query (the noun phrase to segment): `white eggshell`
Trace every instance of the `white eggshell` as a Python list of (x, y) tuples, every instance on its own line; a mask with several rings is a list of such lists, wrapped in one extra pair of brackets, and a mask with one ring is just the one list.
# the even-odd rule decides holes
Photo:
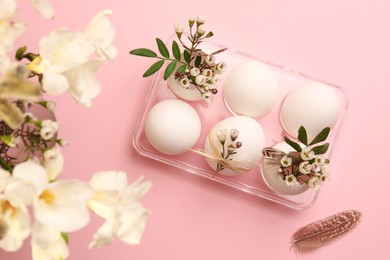
[(318, 133), (326, 127), (332, 128), (336, 123), (340, 113), (341, 105), (341, 101), (339, 96), (333, 88), (325, 84), (316, 82), (309, 82), (293, 90), (288, 94), (283, 102), (280, 113), (281, 122), (285, 130), (292, 136), (297, 136), (299, 127), (304, 126), (307, 132), (308, 138), (310, 140), (315, 137)]
[(273, 107), (277, 99), (279, 90), (277, 78), (272, 70), (266, 65), (258, 61), (245, 61), (234, 67), (228, 74), (224, 82), (223, 90), (224, 92), (224, 96), (227, 106), (236, 114), (249, 116), (255, 118), (260, 118), (265, 116)]
[(203, 99), (200, 92), (199, 91), (192, 83), (188, 89), (182, 87), (179, 82), (175, 80), (174, 75), (167, 79), (168, 86), (175, 95), (185, 100), (194, 101), (202, 100)]
[[(262, 165), (262, 172), (263, 178), (267, 185), (273, 190), (279, 193), (286, 195), (296, 195), (305, 192), (309, 187), (306, 185), (302, 185), (296, 184), (288, 186), (284, 180), (280, 176), (277, 171), (279, 167), (272, 164), (266, 159), (264, 159)], [(273, 148), (277, 149), (286, 153), (290, 152), (295, 150), (289, 145), (283, 141), (273, 146)]]
[(193, 107), (182, 101), (174, 99), (168, 99), (156, 104), (148, 113), (145, 123), (145, 133), (148, 140), (153, 147), (162, 153), (170, 155), (177, 155), (185, 152), (196, 144), (199, 138), (201, 131), (201, 122), (197, 113)]
[[(259, 123), (250, 117), (244, 116), (235, 116), (224, 119), (213, 126), (209, 133), (213, 135), (214, 144), (221, 153), (222, 149), (222, 146), (216, 134), (219, 129), (227, 129), (229, 133), (233, 129), (238, 130), (239, 134), (236, 142), (241, 142), (242, 146), (236, 150), (237, 153), (230, 156), (231, 159), (237, 162), (237, 165), (247, 167), (251, 169), (259, 161), (265, 142), (265, 137), (263, 129)], [(219, 172), (224, 175), (233, 176), (241, 173), (229, 169), (225, 169)], [(206, 138), (205, 145), (205, 151), (209, 154), (213, 154), (209, 138)], [(207, 162), (212, 169), (216, 171), (217, 165), (217, 161), (206, 157)], [(230, 141), (230, 133), (228, 135), (225, 146), (225, 148)]]

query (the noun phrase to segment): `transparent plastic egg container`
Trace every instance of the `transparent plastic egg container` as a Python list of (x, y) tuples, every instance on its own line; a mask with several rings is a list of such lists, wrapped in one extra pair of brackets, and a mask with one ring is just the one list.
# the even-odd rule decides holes
[[(295, 209), (305, 209), (310, 207), (315, 203), (319, 190), (310, 189), (298, 195), (284, 195), (276, 193), (269, 188), (263, 179), (260, 166), (255, 166), (251, 171), (232, 177), (218, 174), (209, 167), (205, 158), (191, 151), (175, 156), (162, 154), (154, 148), (147, 140), (144, 129), (145, 120), (149, 110), (156, 104), (165, 99), (180, 99), (169, 88), (167, 82), (163, 80), (163, 68), (154, 77), (139, 120), (134, 133), (133, 142), (135, 149), (142, 155), (158, 161), (178, 168), (186, 172), (211, 180), (249, 194)], [(191, 105), (197, 112), (201, 120), (202, 128), (201, 136), (193, 149), (203, 149), (205, 141), (210, 130), (217, 122), (234, 115), (225, 104), (223, 96), (223, 79), (235, 65), (248, 60), (257, 60), (267, 64), (277, 77), (279, 84), (279, 96), (272, 110), (264, 117), (257, 120), (264, 129), (266, 139), (265, 147), (270, 147), (284, 139), (287, 134), (280, 121), (279, 110), (284, 99), (289, 92), (307, 82), (315, 81), (324, 83), (332, 87), (340, 97), (341, 103), (340, 115), (327, 140), (330, 144), (327, 156), (330, 160), (348, 106), (348, 99), (342, 88), (334, 84), (307, 75), (289, 68), (263, 60), (237, 50), (229, 48), (216, 56), (216, 62), (226, 62), (228, 68), (222, 75), (221, 83), (218, 88), (219, 92), (215, 95), (209, 103), (202, 101), (184, 101)], [(221, 45), (208, 42), (203, 42), (200, 46), (207, 54), (226, 47)], [(167, 41), (167, 46), (171, 46), (174, 36)], [(257, 163), (261, 165), (263, 157)], [(194, 183), (194, 185), (201, 185), (201, 183)], [(331, 169), (331, 175), (335, 174)], [(325, 185), (331, 185), (330, 181)]]

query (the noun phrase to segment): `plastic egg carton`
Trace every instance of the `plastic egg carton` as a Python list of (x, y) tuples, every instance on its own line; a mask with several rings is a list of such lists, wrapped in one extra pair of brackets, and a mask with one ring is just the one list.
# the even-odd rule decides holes
[[(186, 172), (211, 180), (257, 197), (269, 200), (294, 209), (305, 209), (310, 207), (315, 203), (319, 190), (310, 189), (298, 195), (282, 195), (271, 190), (264, 181), (262, 175), (260, 167), (256, 166), (250, 171), (233, 177), (218, 174), (209, 167), (205, 158), (191, 151), (175, 156), (162, 154), (152, 147), (145, 136), (144, 123), (149, 110), (156, 104), (165, 99), (178, 99), (169, 88), (167, 82), (163, 80), (163, 70), (160, 70), (154, 77), (133, 137), (133, 143), (136, 150), (142, 155), (158, 161), (178, 168)], [(225, 52), (219, 53), (216, 57), (217, 62), (223, 61), (227, 64), (227, 68), (222, 77), (218, 92), (209, 103), (202, 101), (187, 101), (197, 112), (201, 120), (202, 130), (198, 143), (193, 148), (202, 150), (209, 131), (217, 122), (234, 115), (226, 106), (223, 96), (223, 79), (235, 65), (248, 60), (256, 60), (267, 64), (277, 77), (279, 84), (279, 96), (273, 108), (266, 116), (257, 120), (264, 129), (266, 139), (265, 147), (269, 147), (283, 140), (284, 136), (288, 135), (281, 125), (279, 111), (282, 103), (287, 94), (295, 88), (307, 82), (315, 81), (324, 83), (332, 87), (340, 97), (341, 103), (341, 111), (337, 123), (332, 129), (327, 140), (330, 144), (327, 156), (330, 160), (348, 107), (348, 99), (342, 88), (334, 84), (310, 76), (286, 67), (270, 62), (261, 59), (237, 50), (228, 48)], [(227, 47), (204, 41), (200, 47), (208, 53)], [(166, 46), (170, 46), (175, 36), (171, 36)], [(257, 163), (261, 166), (262, 158)], [(201, 183), (194, 183), (194, 185), (201, 185)], [(336, 173), (331, 171), (331, 175)]]

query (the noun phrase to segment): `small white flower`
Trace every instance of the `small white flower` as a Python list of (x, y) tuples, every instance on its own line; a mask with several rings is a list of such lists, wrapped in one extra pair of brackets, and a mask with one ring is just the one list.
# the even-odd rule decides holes
[(33, 260), (50, 259), (67, 259), (69, 255), (69, 250), (65, 240), (64, 239), (61, 234), (61, 231), (55, 228), (39, 223), (34, 223), (32, 230), (31, 238), (32, 256)]
[(54, 137), (55, 134), (57, 133), (59, 126), (58, 122), (50, 120), (43, 120), (41, 123), (40, 135), (44, 140), (48, 140)]
[(317, 177), (313, 177), (308, 181), (308, 185), (310, 188), (317, 189), (320, 187), (321, 182)]
[(328, 175), (330, 172), (330, 168), (329, 164), (325, 164), (323, 165), (322, 165), (321, 169), (321, 173), (324, 175)]
[(195, 81), (197, 85), (202, 86), (205, 82), (206, 84), (206, 78), (202, 75), (198, 75), (197, 77), (196, 75)]
[(197, 32), (199, 35), (203, 35), (205, 33), (205, 29), (203, 25), (199, 25), (198, 30), (197, 28)]
[(197, 68), (195, 67), (190, 70), (190, 75), (194, 77), (198, 76), (200, 74), (200, 70)]
[(228, 130), (226, 129), (219, 129), (216, 133), (217, 137), (220, 142), (225, 142), (228, 136)]
[(289, 186), (294, 185), (297, 181), (297, 179), (294, 175), (290, 174), (285, 177), (285, 181), (288, 187)]
[(215, 61), (215, 56), (211, 55), (207, 55), (205, 59), (205, 62), (209, 65), (213, 65)]
[(212, 84), (216, 86), (218, 86), (218, 84), (220, 80), (220, 76), (218, 75), (214, 75), (211, 80), (211, 84)]
[(310, 162), (307, 161), (303, 161), (305, 162), (300, 163), (299, 167), (299, 171), (304, 174), (308, 174), (310, 173), (312, 169), (312, 165), (308, 163)]
[(64, 167), (64, 158), (59, 149), (57, 148), (52, 148), (47, 150), (46, 150), (43, 155), (44, 161), (43, 160), (43, 165), (45, 168), (47, 172), (49, 180), (52, 181), (56, 179), (61, 172), (62, 174)]
[(203, 16), (197, 16), (197, 23), (199, 24), (203, 24), (205, 21), (205, 17)]
[(284, 155), (281, 160), (280, 162), (283, 167), (287, 167), (291, 165), (292, 163), (292, 158), (286, 155)]
[(225, 62), (221, 62), (216, 65), (216, 70), (219, 72), (224, 72), (226, 68), (226, 64)]
[(325, 182), (329, 180), (329, 175), (327, 174), (322, 174), (319, 176), (318, 177), (321, 183)]
[(194, 16), (190, 16), (189, 19), (189, 23), (194, 23), (195, 21), (195, 17)]
[(188, 78), (182, 78), (180, 81), (181, 86), (184, 88), (188, 88), (190, 86), (190, 82)]
[(182, 24), (175, 24), (174, 28), (176, 33), (178, 34), (182, 34), (184, 32), (185, 28)]
[(321, 171), (322, 165), (319, 163), (316, 162), (312, 164), (312, 169), (310, 169), (316, 173), (319, 173)]
[(55, 12), (53, 8), (48, 0), (30, 0), (31, 3), (42, 18), (46, 19), (50, 19), (54, 18), (55, 14)]
[(312, 150), (311, 152), (311, 148), (305, 147), (307, 148), (303, 148), (300, 154), (300, 155), (302, 159), (302, 160), (307, 161), (311, 160), (315, 158), (315, 154)]
[(323, 164), (321, 165), (325, 164), (326, 160), (327, 159), (323, 156), (325, 155), (316, 155), (315, 157), (315, 161), (319, 164)]
[(206, 80), (206, 81), (212, 78), (213, 74), (213, 73), (210, 69), (206, 69), (202, 71), (202, 75), (205, 76)]

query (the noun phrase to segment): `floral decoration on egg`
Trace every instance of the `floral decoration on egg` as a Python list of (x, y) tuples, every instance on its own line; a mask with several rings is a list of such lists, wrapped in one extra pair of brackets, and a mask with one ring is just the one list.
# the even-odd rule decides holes
[(287, 153), (271, 147), (264, 148), (263, 152), (265, 156), (265, 160), (271, 161), (275, 165), (278, 173), (287, 186), (292, 186), (297, 184), (302, 185), (306, 185), (310, 188), (318, 189), (322, 183), (328, 180), (329, 176), (329, 166), (330, 160), (324, 157), (324, 155), (327, 151), (329, 147), (329, 143), (313, 146), (326, 140), (330, 131), (329, 127), (324, 128), (310, 143), (308, 142), (306, 130), (302, 125), (299, 129), (298, 139), (307, 147), (302, 148), (300, 144), (289, 139), (290, 138), (285, 137), (285, 142), (295, 150)]
[[(226, 62), (221, 62), (217, 63), (215, 55), (226, 50), (226, 48), (220, 49), (209, 54), (203, 51), (199, 46), (204, 40), (213, 36), (215, 34), (211, 31), (207, 32), (204, 26), (205, 19), (202, 15), (196, 18), (190, 17), (188, 21), (190, 31), (189, 35), (184, 34), (185, 27), (179, 23), (174, 26), (177, 38), (183, 49), (181, 50), (177, 41), (173, 40), (172, 45), (172, 56), (164, 42), (160, 39), (156, 38), (157, 45), (161, 56), (149, 49), (143, 48), (134, 49), (129, 53), (134, 55), (159, 59), (143, 75), (143, 77), (151, 76), (162, 68), (165, 62), (169, 62), (164, 71), (164, 80), (167, 80), (173, 92), (180, 97), (186, 99), (183, 89), (193, 92), (195, 90), (196, 95), (190, 94), (189, 100), (195, 100), (202, 99), (206, 101), (210, 100), (212, 96), (218, 93), (217, 87), (220, 79), (220, 74), (226, 70)], [(176, 88), (178, 85), (182, 90)]]

